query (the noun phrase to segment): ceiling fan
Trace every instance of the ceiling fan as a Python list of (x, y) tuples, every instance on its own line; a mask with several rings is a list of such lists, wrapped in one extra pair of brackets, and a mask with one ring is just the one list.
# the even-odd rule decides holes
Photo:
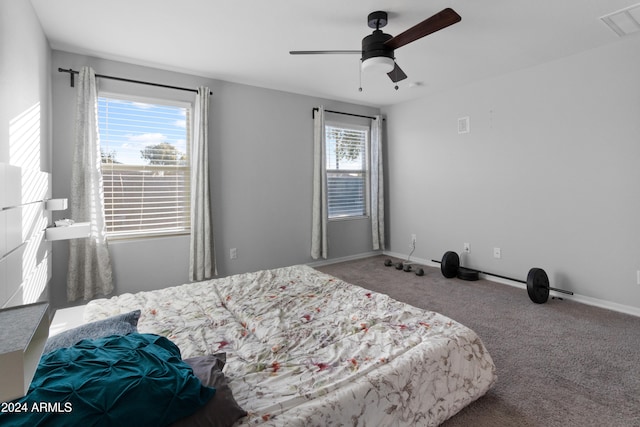
[(461, 21), (461, 16), (450, 8), (446, 8), (394, 37), (379, 30), (386, 25), (388, 20), (388, 12), (380, 11), (371, 12), (368, 16), (368, 26), (375, 30), (362, 40), (362, 49), (358, 50), (290, 51), (290, 55), (335, 54), (361, 54), (362, 70), (375, 69), (387, 73), (391, 80), (395, 83), (408, 78), (395, 61), (394, 50), (407, 44)]

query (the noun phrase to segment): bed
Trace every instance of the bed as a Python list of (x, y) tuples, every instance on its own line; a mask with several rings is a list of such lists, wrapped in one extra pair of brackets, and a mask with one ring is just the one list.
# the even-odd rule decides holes
[(438, 425), (487, 391), (496, 381), (494, 364), (482, 341), (472, 330), (438, 313), (421, 310), (388, 297), (345, 282), (304, 265), (300, 265), (235, 276), (89, 302), (84, 318), (88, 322), (136, 309), (142, 310), (138, 331), (166, 336), (179, 347), (184, 358), (226, 352), (225, 374), (228, 378), (236, 400), (248, 413), (236, 425), (292, 426), (333, 425)]

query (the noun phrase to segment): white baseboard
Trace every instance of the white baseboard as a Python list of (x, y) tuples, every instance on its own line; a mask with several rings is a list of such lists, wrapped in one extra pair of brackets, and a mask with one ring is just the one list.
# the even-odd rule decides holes
[[(585, 304), (622, 313), (640, 317), (640, 308), (621, 304), (605, 300), (590, 297), (574, 293), (574, 295), (568, 295), (552, 291), (550, 293), (551, 296), (559, 297)], [(526, 291), (526, 284), (515, 281), (493, 276), (489, 274), (480, 274), (479, 276), (484, 279), (520, 288)], [(440, 264), (433, 261), (411, 257), (410, 262), (418, 264), (433, 267), (440, 267)], [(383, 254), (389, 256), (401, 259), (406, 260), (407, 254), (401, 254), (389, 251), (384, 251)]]
[(374, 256), (381, 255), (383, 251), (373, 251), (369, 252), (353, 255), (343, 257), (327, 259), (322, 259), (305, 264), (311, 267), (316, 267), (338, 263), (366, 258)]
[[(576, 294), (572, 295), (574, 296), (569, 296), (572, 300), (588, 305), (594, 306), (639, 317), (640, 317), (640, 308), (626, 305), (620, 304), (613, 302)], [(559, 296), (563, 294), (557, 294)]]

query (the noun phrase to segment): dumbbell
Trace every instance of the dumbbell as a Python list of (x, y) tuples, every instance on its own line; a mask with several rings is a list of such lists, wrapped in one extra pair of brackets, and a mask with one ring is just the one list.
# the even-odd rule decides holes
[[(402, 262), (398, 262), (394, 264), (392, 260), (390, 259), (386, 259), (384, 263), (385, 266), (394, 266), (398, 270), (402, 270), (405, 272), (410, 272), (413, 270), (411, 264), (403, 264)], [(420, 267), (414, 271), (417, 276), (423, 276), (424, 274), (424, 269)]]

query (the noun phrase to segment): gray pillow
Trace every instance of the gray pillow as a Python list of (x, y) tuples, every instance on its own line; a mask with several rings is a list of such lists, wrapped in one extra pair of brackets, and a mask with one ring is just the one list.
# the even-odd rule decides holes
[(170, 425), (170, 427), (230, 427), (238, 420), (247, 415), (246, 411), (238, 405), (234, 398), (227, 379), (221, 370), (226, 362), (226, 353), (219, 353), (217, 354), (185, 359), (183, 361), (192, 367), (194, 373), (201, 381), (204, 386), (212, 387), (216, 389), (214, 396), (203, 406), (190, 416), (177, 421)]
[(60, 333), (49, 338), (46, 343), (43, 353), (45, 354), (60, 348), (67, 348), (72, 346), (84, 339), (96, 339), (106, 337), (112, 335), (126, 335), (130, 333), (137, 332), (137, 324), (141, 314), (141, 310), (136, 310), (131, 312), (88, 323)]

